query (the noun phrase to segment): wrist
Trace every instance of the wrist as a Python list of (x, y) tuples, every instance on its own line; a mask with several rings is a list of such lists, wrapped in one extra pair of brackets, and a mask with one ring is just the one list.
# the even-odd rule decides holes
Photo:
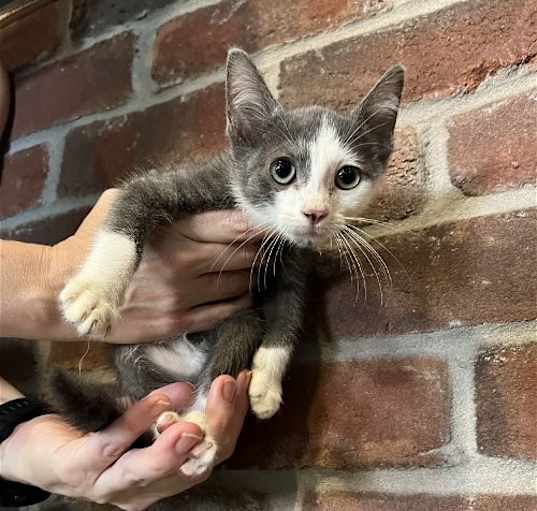
[(0, 337), (9, 337), (33, 339), (42, 337), (43, 332), (56, 312), (51, 289), (49, 288), (47, 280), (50, 247), (13, 241), (0, 241), (0, 289), (11, 291), (1, 293), (0, 302)]

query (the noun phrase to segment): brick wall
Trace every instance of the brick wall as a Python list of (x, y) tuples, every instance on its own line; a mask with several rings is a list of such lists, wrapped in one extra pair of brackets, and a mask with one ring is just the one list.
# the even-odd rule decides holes
[[(223, 66), (227, 47), (236, 44), (252, 52), (283, 104), (294, 106), (316, 102), (345, 110), (394, 62), (406, 64), (408, 80), (397, 130), (396, 147), (380, 202), (371, 213), (389, 222), (388, 226), (369, 230), (390, 267), (392, 286), (381, 273), (382, 305), (376, 276), (365, 261), (368, 295), (357, 300), (354, 285), (341, 271), (322, 267), (314, 279), (304, 343), (287, 381), (284, 407), (277, 417), (266, 423), (249, 420), (235, 456), (208, 485), (185, 496), (184, 509), (418, 511), (537, 511), (537, 278), (534, 266), (537, 254), (536, 164), (537, 158), (537, 0), (272, 0), (158, 1), (158, 9), (148, 11), (135, 1), (118, 17), (106, 17), (106, 1), (96, 2), (95, 10), (79, 11), (69, 25), (70, 3), (53, 1), (49, 35), (42, 50), (29, 49), (24, 37), (12, 33), (9, 46), (26, 48), (23, 61), (9, 63), (16, 71), (16, 101), (9, 151), (5, 158), (0, 193), (3, 236), (52, 243), (70, 234), (101, 191), (139, 164), (208, 158), (224, 146)], [(48, 361), (76, 367), (86, 346), (53, 346)], [(98, 368), (101, 360), (92, 350), (84, 368)], [(27, 67), (27, 54), (40, 55), (38, 64)]]

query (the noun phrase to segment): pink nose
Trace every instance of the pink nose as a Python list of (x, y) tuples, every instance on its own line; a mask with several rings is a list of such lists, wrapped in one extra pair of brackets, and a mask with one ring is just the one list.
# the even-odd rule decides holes
[(326, 209), (307, 209), (309, 210), (304, 210), (303, 213), (312, 223), (314, 225), (320, 224), (328, 215), (328, 210)]

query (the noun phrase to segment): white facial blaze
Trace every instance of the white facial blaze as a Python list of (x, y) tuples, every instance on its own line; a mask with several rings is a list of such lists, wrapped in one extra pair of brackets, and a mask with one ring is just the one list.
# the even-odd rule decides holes
[(335, 173), (338, 169), (345, 165), (356, 165), (356, 160), (352, 153), (344, 145), (340, 139), (334, 126), (324, 117), (317, 136), (309, 145), (308, 149), (311, 163), (309, 180), (305, 191), (306, 201), (318, 202), (320, 200), (315, 198), (316, 194), (328, 196), (328, 190), (332, 186)]

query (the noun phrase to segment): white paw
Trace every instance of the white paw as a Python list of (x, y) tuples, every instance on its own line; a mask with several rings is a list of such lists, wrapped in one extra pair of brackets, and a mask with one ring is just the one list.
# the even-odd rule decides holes
[(77, 276), (70, 280), (60, 294), (60, 300), (62, 312), (65, 319), (74, 325), (81, 336), (90, 336), (94, 338), (104, 338), (110, 330), (112, 322), (119, 316), (118, 308), (109, 289), (97, 281), (88, 279), (82, 276)]
[(186, 477), (197, 477), (202, 475), (211, 470), (216, 463), (217, 445), (215, 441), (210, 437), (206, 436), (191, 452), (190, 458), (181, 466), (180, 470)]
[(251, 407), (256, 416), (261, 419), (269, 419), (279, 410), (282, 399), (282, 390), (280, 382), (269, 373), (255, 368), (252, 372), (252, 376), (249, 388), (249, 394)]
[(204, 439), (192, 450), (189, 459), (180, 467), (180, 472), (189, 477), (197, 477), (202, 475), (211, 470), (216, 463), (216, 459), (218, 447), (214, 439), (207, 434), (206, 429), (206, 417), (203, 413), (196, 411), (192, 411), (181, 417), (181, 420), (197, 424), (203, 431), (205, 435)]
[(170, 411), (166, 411), (159, 415), (154, 425), (154, 433), (156, 438), (168, 427), (176, 422), (180, 421), (181, 417), (176, 412)]

